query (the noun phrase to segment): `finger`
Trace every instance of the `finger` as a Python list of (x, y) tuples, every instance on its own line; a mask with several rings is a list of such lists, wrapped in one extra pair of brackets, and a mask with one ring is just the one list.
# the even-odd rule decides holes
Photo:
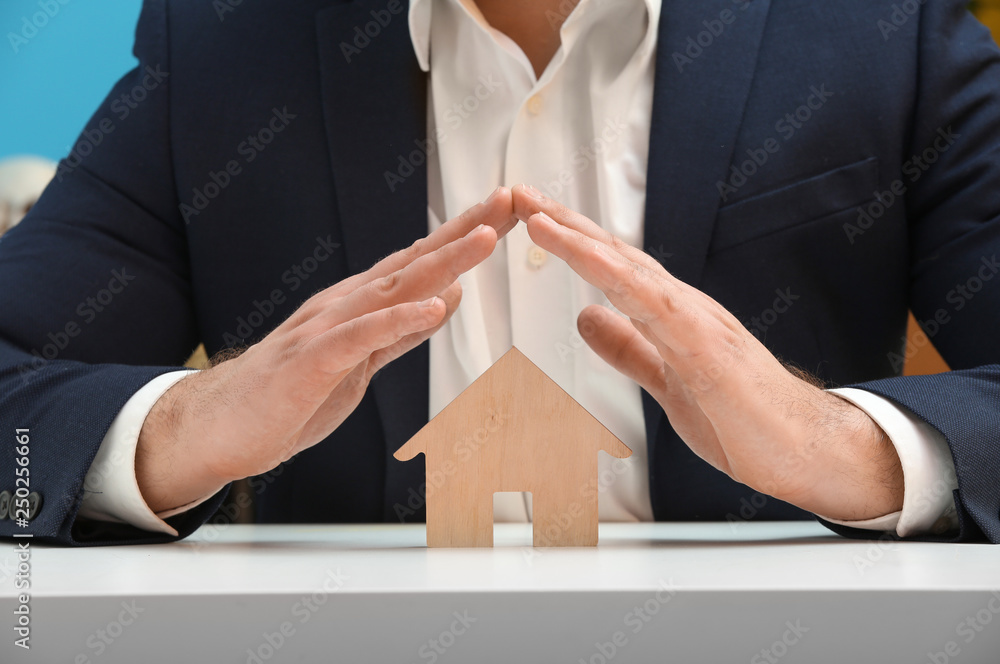
[(386, 365), (416, 347), (435, 334), (453, 315), (461, 301), (462, 292), (460, 284), (456, 281), (438, 296), (446, 303), (446, 312), (440, 323), (433, 328), (408, 335), (393, 345), (375, 352), (369, 360), (367, 374), (369, 379), (378, 371)]
[(677, 434), (686, 442), (697, 455), (715, 467), (728, 473), (729, 464), (712, 423), (702, 410), (688, 386), (662, 357), (654, 346), (627, 321), (604, 307), (593, 304), (582, 311), (577, 322), (581, 335), (591, 348), (606, 362), (641, 386), (660, 404)]
[(470, 208), (441, 226), (426, 237), (418, 240), (409, 247), (393, 254), (380, 261), (367, 271), (342, 282), (338, 292), (344, 293), (372, 280), (384, 277), (403, 268), (417, 259), (464, 237), (481, 225), (491, 226), (495, 231), (498, 238), (502, 237), (517, 224), (518, 220), (513, 211), (511, 191), (505, 187), (498, 187), (482, 202)]
[(433, 328), (439, 324), (446, 313), (446, 303), (436, 296), (422, 302), (407, 302), (372, 312), (338, 325), (309, 341), (298, 356), (311, 368), (319, 371), (335, 380), (339, 380), (376, 351), (391, 346), (407, 336)]
[(601, 244), (576, 231), (559, 225), (544, 213), (539, 213), (527, 218), (526, 223), (528, 233), (534, 243), (562, 259), (576, 272), (590, 283), (600, 288), (598, 283), (599, 275), (593, 271), (589, 254), (594, 253)]
[(697, 355), (710, 345), (712, 335), (726, 332), (730, 337), (737, 333), (729, 328), (729, 319), (742, 329), (734, 318), (707, 296), (660, 271), (654, 273), (610, 248), (568, 228), (558, 225), (543, 212), (528, 219), (528, 231), (535, 242), (563, 259), (584, 279), (604, 292), (612, 304), (626, 316), (646, 325), (651, 333), (645, 337), (655, 343), (663, 358), (674, 365), (675, 357)]
[(585, 216), (543, 195), (531, 185), (518, 184), (511, 190), (515, 217), (526, 221), (532, 216), (540, 212), (545, 213), (557, 223), (578, 233), (612, 248), (638, 263), (653, 271), (665, 271), (657, 261), (641, 250), (630, 245), (611, 233), (602, 228), (596, 223)]
[(605, 307), (591, 305), (580, 313), (578, 324), (581, 335), (591, 348), (610, 365), (637, 383), (651, 395), (662, 407), (676, 433), (685, 441), (698, 456), (723, 472), (729, 472), (730, 466), (713, 425), (697, 401), (696, 393), (700, 385), (692, 385), (682, 379), (652, 344), (628, 321), (614, 314)]
[(599, 305), (590, 305), (583, 310), (578, 317), (577, 325), (582, 337), (595, 353), (615, 369), (637, 383), (658, 400), (664, 395), (664, 361), (654, 346), (644, 339), (630, 323), (607, 308)]
[(492, 252), (496, 245), (497, 239), (494, 228), (487, 226), (481, 226), (468, 235), (419, 258), (398, 271), (364, 285), (337, 301), (322, 315), (317, 317), (320, 324), (330, 327), (371, 312), (405, 302), (418, 302), (441, 293), (466, 272), (485, 260)]
[(663, 278), (661, 274), (653, 274), (643, 266), (632, 261), (606, 245), (599, 243), (575, 230), (556, 224), (546, 213), (537, 213), (527, 220), (529, 235), (535, 243), (566, 261), (572, 269), (587, 281), (604, 292), (615, 307), (627, 316), (646, 322), (663, 315), (659, 302), (653, 302), (649, 294), (654, 292), (665, 296), (665, 303), (669, 308), (672, 299), (684, 297), (677, 281)]
[(331, 302), (341, 298), (376, 279), (380, 279), (400, 270), (420, 258), (464, 237), (481, 225), (490, 226), (496, 231), (497, 237), (501, 237), (517, 224), (518, 220), (513, 214), (510, 189), (498, 187), (483, 202), (472, 207), (441, 226), (427, 237), (419, 239), (410, 246), (387, 257), (368, 270), (345, 279), (314, 295), (279, 326), (278, 331), (288, 331), (306, 323), (328, 308)]

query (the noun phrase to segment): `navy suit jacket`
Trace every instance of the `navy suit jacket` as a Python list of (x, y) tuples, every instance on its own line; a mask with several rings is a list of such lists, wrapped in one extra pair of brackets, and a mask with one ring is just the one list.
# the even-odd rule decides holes
[[(122, 525), (77, 521), (85, 475), (110, 424), (128, 398), (151, 378), (177, 368), (201, 341), (211, 355), (227, 346), (258, 341), (311, 295), (423, 236), (427, 227), (426, 78), (414, 59), (405, 10), (392, 14), (383, 0), (262, 0), (242, 3), (220, 17), (210, 3), (146, 0), (134, 48), (140, 64), (113, 88), (34, 210), (0, 242), (0, 426), (0, 489), (15, 490), (14, 428), (30, 428), (30, 487), (43, 501), (29, 528), (36, 539), (75, 545), (166, 541), (172, 538)], [(1000, 278), (1000, 56), (988, 33), (954, 0), (935, 0), (908, 16), (888, 0), (664, 0), (659, 34), (645, 220), (645, 248), (675, 275), (710, 294), (750, 326), (776, 355), (818, 375), (830, 385), (858, 385), (903, 405), (946, 436), (957, 466), (960, 540), (1000, 542)], [(383, 369), (352, 416), (326, 440), (252, 483), (261, 522), (364, 522), (422, 520), (422, 463), (398, 463), (390, 455), (428, 420), (428, 354), (426, 344)], [(652, 506), (657, 520), (790, 519), (810, 516), (730, 480), (695, 457), (673, 432), (661, 409), (644, 394)], [(934, 377), (900, 377), (907, 309), (911, 307), (954, 371)], [(169, 520), (184, 537), (210, 517), (223, 500), (222, 492), (203, 506)], [(0, 522), (0, 537), (19, 530), (9, 518)], [(714, 22), (729, 9), (731, 22)]]

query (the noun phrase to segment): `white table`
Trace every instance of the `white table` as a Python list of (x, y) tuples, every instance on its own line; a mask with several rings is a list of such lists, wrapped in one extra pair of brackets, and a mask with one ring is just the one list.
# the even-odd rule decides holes
[(718, 524), (602, 524), (597, 549), (532, 549), (527, 525), (497, 525), (495, 549), (426, 549), (423, 526), (206, 526), (188, 540), (168, 545), (66, 549), (32, 546), (31, 651), (13, 646), (14, 577), (12, 544), (0, 551), (0, 662), (190, 663), (301, 662), (582, 662), (831, 663), (950, 662), (996, 664), (1000, 661), (1000, 546), (845, 541), (813, 523), (726, 523)]

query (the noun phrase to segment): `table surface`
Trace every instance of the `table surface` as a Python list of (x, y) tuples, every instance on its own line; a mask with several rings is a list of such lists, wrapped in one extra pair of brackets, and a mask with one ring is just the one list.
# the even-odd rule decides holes
[[(640, 590), (655, 588), (665, 581), (681, 588), (707, 590), (1000, 590), (1000, 546), (983, 545), (847, 540), (812, 522), (742, 523), (697, 524), (601, 524), (599, 546), (586, 548), (533, 548), (528, 524), (496, 524), (493, 549), (426, 549), (424, 525), (391, 525), (205, 526), (186, 540), (170, 544), (72, 549), (33, 546), (32, 581), (34, 597), (89, 596), (128, 594), (197, 595), (225, 593), (291, 592), (312, 589), (327, 570), (339, 567), (346, 577), (341, 592)], [(0, 597), (14, 596), (11, 577), (0, 586)], [(13, 562), (12, 546), (6, 556)]]
[[(170, 544), (70, 549), (31, 545), (32, 650), (27, 655), (8, 638), (0, 639), (0, 662), (152, 663), (181, 661), (244, 664), (291, 662), (558, 662), (597, 664), (637, 662), (829, 664), (846, 662), (926, 662), (971, 664), (1000, 662), (1000, 546), (847, 540), (812, 523), (602, 524), (597, 548), (533, 549), (528, 524), (497, 524), (492, 549), (426, 549), (423, 525), (372, 525), (204, 526), (190, 538)], [(11, 617), (15, 602), (13, 544), (0, 551), (0, 613)]]

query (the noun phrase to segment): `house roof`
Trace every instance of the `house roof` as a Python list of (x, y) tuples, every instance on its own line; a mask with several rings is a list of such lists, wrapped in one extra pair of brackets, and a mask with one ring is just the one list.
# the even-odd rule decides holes
[(585, 451), (591, 454), (601, 449), (618, 458), (627, 458), (632, 452), (599, 421), (514, 346), (496, 362), (394, 454), (394, 458), (405, 461), (422, 452), (440, 453), (446, 456), (459, 455), (467, 459), (472, 452), (500, 442), (513, 449), (543, 447), (528, 456), (568, 455)]

